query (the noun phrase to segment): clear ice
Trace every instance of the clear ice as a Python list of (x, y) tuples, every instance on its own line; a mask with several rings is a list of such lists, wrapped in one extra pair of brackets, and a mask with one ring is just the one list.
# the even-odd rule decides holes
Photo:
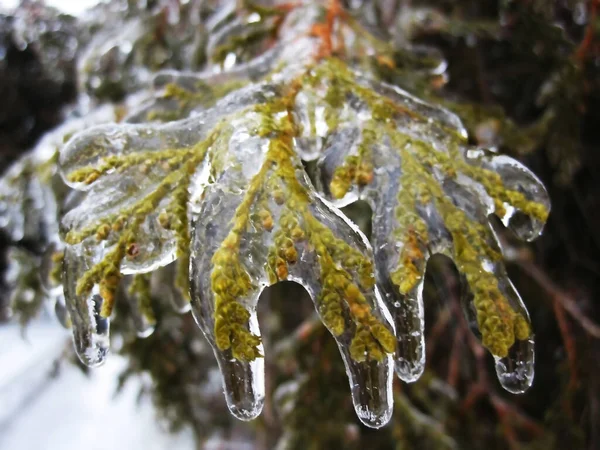
[[(65, 199), (60, 231), (64, 246), (63, 279), (65, 302), (79, 359), (91, 366), (102, 364), (109, 350), (109, 328), (115, 296), (127, 300), (139, 336), (149, 336), (155, 325), (149, 293), (162, 290), (179, 312), (191, 311), (211, 345), (220, 368), (228, 407), (236, 417), (248, 421), (261, 413), (265, 397), (264, 352), (255, 308), (263, 288), (283, 280), (296, 281), (311, 295), (320, 318), (336, 340), (347, 371), (355, 413), (365, 425), (376, 428), (386, 425), (393, 408), (392, 373), (410, 383), (420, 378), (425, 364), (423, 285), (428, 258), (439, 252), (453, 259), (464, 283), (463, 310), (474, 333), (494, 356), (499, 381), (509, 392), (524, 392), (533, 380), (533, 333), (526, 308), (505, 272), (500, 246), (488, 219), (493, 213), (521, 239), (530, 240), (540, 235), (550, 207), (544, 186), (526, 167), (509, 157), (468, 145), (466, 132), (458, 116), (381, 81), (370, 59), (379, 49), (355, 23), (340, 22), (336, 39), (345, 47), (350, 64), (324, 53), (321, 39), (309, 33), (325, 12), (319, 5), (311, 4), (291, 9), (280, 26), (278, 43), (256, 58), (249, 58), (247, 49), (228, 49), (226, 43), (239, 37), (256, 18), (248, 17), (228, 22), (231, 11), (220, 10), (208, 26), (218, 29), (208, 47), (208, 57), (220, 61), (203, 72), (165, 70), (154, 77), (154, 94), (129, 111), (124, 122), (85, 127), (59, 150), (60, 176), (73, 191)], [(18, 241), (35, 233), (22, 225), (40, 226), (43, 201), (32, 196), (23, 160), (0, 183), (0, 224)], [(371, 241), (338, 209), (364, 199), (373, 211)], [(278, 22), (258, 17), (257, 30), (277, 26)], [(136, 23), (121, 31), (138, 43)], [(302, 162), (316, 163), (316, 172), (310, 180)], [(110, 51), (134, 50), (117, 39)], [(94, 64), (86, 63), (92, 74), (84, 81), (94, 87)], [(88, 55), (93, 61), (100, 48), (96, 43)], [(440, 72), (439, 63), (429, 71)]]
[(63, 279), (67, 311), (71, 319), (75, 349), (80, 361), (90, 367), (97, 367), (104, 363), (109, 351), (110, 317), (103, 317), (102, 310), (105, 300), (100, 294), (98, 286), (94, 286), (90, 293), (78, 294), (76, 288), (78, 279), (88, 270), (95, 260), (95, 257), (87, 257), (90, 253), (94, 253), (94, 248), (86, 247), (83, 243), (78, 246), (67, 246), (64, 257), (64, 268)]

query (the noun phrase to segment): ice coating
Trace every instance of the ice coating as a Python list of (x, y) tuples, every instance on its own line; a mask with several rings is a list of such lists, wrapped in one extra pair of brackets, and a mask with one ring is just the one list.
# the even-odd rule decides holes
[[(208, 59), (217, 62), (222, 62), (226, 69), (232, 66), (239, 61), (247, 60), (257, 53), (264, 49), (264, 39), (271, 35), (278, 25), (276, 17), (265, 17), (264, 20), (253, 20), (254, 17), (251, 15), (245, 18), (236, 18), (226, 25), (214, 32), (209, 38), (206, 51)], [(233, 44), (237, 41), (245, 41), (248, 43), (244, 46), (237, 46)], [(247, 38), (252, 35), (252, 39)]]
[(205, 7), (197, 2), (187, 2), (176, 8), (167, 4), (161, 6), (153, 4), (131, 2), (124, 8), (120, 2), (101, 2), (85, 13), (80, 22), (92, 29), (100, 28), (85, 45), (82, 53), (78, 59), (78, 79), (82, 89), (97, 98), (117, 100), (145, 86), (152, 76), (152, 72), (171, 67), (184, 68), (182, 67), (197, 68), (204, 58), (203, 45), (203, 30), (200, 24), (200, 16)]
[[(45, 136), (27, 158), (29, 166), (28, 176), (20, 179), (33, 179), (41, 187), (36, 191), (44, 196), (38, 201), (44, 214), (37, 219), (31, 215), (35, 208), (23, 209), (21, 220), (26, 221), (35, 228), (37, 239), (43, 238), (42, 247), (44, 254), (37, 268), (44, 292), (54, 304), (56, 315), (60, 323), (66, 328), (73, 326), (75, 348), (82, 362), (92, 366), (101, 365), (108, 351), (108, 342), (109, 320), (98, 317), (103, 299), (97, 295), (84, 298), (75, 294), (74, 286), (91, 259), (104, 250), (92, 246), (84, 250), (82, 244), (68, 253), (68, 262), (64, 262), (65, 251), (59, 237), (59, 227), (57, 213), (58, 206), (65, 195), (65, 186), (55, 180), (55, 162), (58, 150), (69, 136), (94, 124), (117, 120), (116, 108), (112, 106), (104, 106), (91, 110), (79, 108), (72, 113), (74, 117), (63, 125)], [(75, 198), (71, 196), (74, 204), (78, 205), (82, 198)], [(75, 319), (71, 320), (73, 314)]]
[[(265, 117), (248, 114), (237, 123), (228, 144), (229, 153), (238, 161), (231, 169), (216, 177), (217, 183), (206, 189), (202, 206), (192, 225), (191, 280), (192, 304), (197, 320), (213, 347), (223, 373), (227, 399), (233, 414), (250, 419), (260, 412), (264, 396), (262, 350), (255, 308), (262, 289), (268, 285), (287, 279), (301, 283), (310, 294), (323, 321), (336, 338), (348, 370), (356, 411), (365, 424), (378, 427), (386, 423), (391, 415), (391, 357), (387, 354), (394, 351), (393, 334), (374, 284), (370, 249), (363, 235), (337, 211), (317, 197), (307, 180), (291, 142), (285, 134), (280, 137), (271, 136), (269, 140), (248, 137)], [(270, 133), (286, 133), (291, 125), (287, 113), (278, 113), (280, 124), (272, 123)], [(239, 145), (239, 136), (245, 136), (244, 145)]]
[[(512, 191), (519, 192), (548, 209), (550, 206), (547, 194), (542, 183), (535, 175), (519, 162), (505, 155), (500, 155), (485, 149), (470, 149), (465, 152), (467, 162), (499, 175), (504, 185)], [(513, 209), (508, 201), (503, 207), (495, 208), (495, 214), (500, 218), (504, 225), (510, 229), (522, 240), (531, 241), (540, 235), (544, 226), (544, 221), (531, 215), (525, 214), (514, 208)]]
[(64, 189), (55, 182), (56, 167), (55, 162), (58, 152), (64, 143), (65, 138), (94, 124), (116, 120), (115, 106), (103, 106), (90, 111), (85, 111), (85, 117), (76, 117), (84, 112), (76, 110), (73, 114), (73, 118), (45, 135), (31, 152), (18, 159), (0, 178), (0, 227), (13, 242), (23, 241), (34, 246), (42, 251), (49, 245), (54, 245), (60, 241), (58, 234), (58, 209)]
[(113, 27), (95, 36), (87, 47), (79, 62), (78, 71), (80, 75), (80, 82), (84, 90), (95, 93), (100, 96), (109, 94), (111, 90), (117, 91), (123, 88), (133, 90), (149, 77), (148, 70), (132, 70), (128, 67), (127, 62), (134, 50), (140, 51), (138, 46), (146, 32), (144, 20), (139, 18), (135, 18), (124, 23), (119, 21), (114, 23)]
[(224, 72), (205, 71), (200, 73), (194, 72), (184, 72), (171, 70), (159, 72), (154, 78), (153, 84), (156, 96), (126, 118), (128, 123), (139, 123), (149, 121), (156, 121), (165, 122), (183, 119), (202, 112), (207, 108), (214, 105), (222, 96), (251, 82), (256, 81), (270, 72), (276, 64), (281, 61), (282, 45), (277, 45), (260, 56), (244, 64), (234, 66), (231, 70)]
[[(311, 296), (322, 321), (335, 338), (346, 366), (355, 412), (364, 424), (378, 429), (389, 420), (393, 408), (392, 371), (412, 383), (422, 374), (425, 362), (423, 284), (428, 257), (439, 252), (453, 258), (465, 284), (463, 306), (471, 327), (497, 360), (496, 369), (502, 385), (511, 392), (523, 392), (533, 380), (533, 335), (526, 309), (507, 276), (488, 215), (495, 214), (520, 237), (530, 240), (540, 233), (550, 208), (546, 193), (538, 179), (522, 165), (505, 156), (467, 146), (465, 129), (458, 117), (379, 80), (367, 60), (374, 51), (352, 38), (355, 28), (342, 26), (339, 34), (356, 59), (351, 64), (332, 56), (322, 41), (311, 33), (325, 10), (313, 4), (291, 10), (278, 30), (287, 47), (263, 54), (264, 60), (239, 63), (240, 48), (229, 47), (220, 72), (199, 74), (167, 72), (156, 78), (157, 98), (129, 116), (130, 123), (93, 127), (74, 136), (61, 151), (59, 163), (64, 182), (82, 192), (80, 200), (69, 207), (61, 223), (65, 243), (65, 295), (80, 359), (91, 365), (100, 364), (108, 349), (108, 325), (116, 290), (123, 275), (134, 275), (132, 316), (142, 337), (153, 329), (147, 291), (158, 288), (161, 279), (173, 284), (172, 301), (181, 312), (190, 307), (212, 347), (220, 367), (228, 405), (234, 416), (247, 421), (261, 413), (265, 392), (263, 348), (256, 312), (257, 302), (264, 287), (286, 279), (301, 284)], [(372, 248), (364, 235), (337, 208), (364, 198), (373, 210)], [(241, 30), (235, 21), (223, 26), (213, 53)], [(302, 161), (317, 161), (316, 190), (305, 172)]]
[[(377, 278), (395, 320), (398, 339), (396, 371), (404, 381), (415, 381), (424, 369), (423, 308), (422, 290), (427, 259), (434, 253), (444, 253), (454, 260), (468, 287), (473, 293), (464, 310), (473, 310), (474, 327), (486, 347), (504, 363), (497, 363), (498, 379), (511, 391), (523, 390), (533, 378), (533, 342), (527, 311), (506, 275), (497, 241), (487, 216), (494, 213), (520, 237), (529, 240), (540, 234), (549, 210), (549, 202), (543, 185), (527, 168), (509, 157), (465, 146), (465, 132), (456, 116), (408, 97), (401, 101), (402, 91), (369, 83), (373, 89), (362, 91), (365, 82), (363, 76), (333, 63), (317, 80), (316, 89), (326, 93), (306, 111), (306, 103), (300, 103), (298, 117), (316, 117), (319, 110), (327, 128), (337, 130), (331, 136), (324, 134), (325, 144), (318, 162), (321, 189), (341, 207), (360, 198), (369, 201), (373, 210), (373, 243), (377, 265)], [(521, 387), (507, 387), (512, 383)]]
[[(202, 193), (202, 180), (208, 175), (202, 167), (208, 167), (205, 158), (208, 150), (218, 137), (217, 128), (221, 130), (224, 137), (232, 126), (223, 119), (234, 116), (254, 102), (262, 101), (273, 96), (275, 87), (268, 85), (249, 86), (234, 99), (225, 97), (209, 112), (186, 121), (174, 122), (156, 127), (131, 124), (97, 126), (74, 136), (61, 152), (59, 163), (61, 174), (66, 183), (86, 193), (63, 217), (61, 224), (65, 242), (72, 246), (84, 243), (89, 246), (100, 245), (108, 249), (103, 258), (87, 272), (77, 289), (81, 293), (90, 291), (94, 285), (104, 286), (108, 314), (112, 308), (113, 298), (121, 275), (151, 272), (170, 263), (177, 257), (186, 258), (189, 246), (187, 205)], [(183, 269), (177, 284), (187, 292), (187, 267), (180, 265)], [(227, 154), (214, 156), (212, 164), (227, 164)], [(196, 187), (193, 193), (189, 187), (192, 183)]]
[[(107, 105), (90, 110), (87, 105), (81, 104), (70, 112), (71, 119), (45, 135), (31, 152), (27, 153), (13, 164), (0, 179), (0, 229), (7, 234), (12, 245), (21, 245), (37, 253), (30, 258), (33, 277), (20, 275), (28, 284), (37, 286), (40, 295), (34, 295), (35, 302), (28, 303), (41, 305), (42, 300), (50, 302), (55, 309), (59, 320), (65, 326), (70, 323), (64, 300), (60, 273), (62, 269), (62, 248), (59, 233), (59, 206), (67, 192), (57, 173), (56, 162), (59, 150), (69, 136), (94, 124), (115, 120), (117, 107)], [(18, 307), (24, 311), (33, 310), (23, 304)], [(19, 255), (22, 250), (14, 249)], [(21, 317), (25, 322), (28, 317)]]

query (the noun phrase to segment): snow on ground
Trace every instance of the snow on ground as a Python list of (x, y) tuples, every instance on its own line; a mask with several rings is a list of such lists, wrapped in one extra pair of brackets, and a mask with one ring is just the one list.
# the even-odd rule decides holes
[(137, 404), (139, 384), (129, 381), (122, 393), (115, 397), (117, 377), (125, 361), (113, 354), (102, 368), (94, 369), (88, 378), (76, 367), (68, 363), (62, 363), (57, 377), (49, 377), (55, 360), (69, 342), (69, 333), (49, 322), (41, 322), (28, 328), (28, 342), (21, 338), (18, 326), (12, 325), (0, 326), (0, 450), (129, 450), (133, 449), (156, 450), (170, 449), (185, 450), (195, 448), (192, 433), (189, 429), (175, 436), (162, 429), (156, 420), (155, 411), (148, 398)]

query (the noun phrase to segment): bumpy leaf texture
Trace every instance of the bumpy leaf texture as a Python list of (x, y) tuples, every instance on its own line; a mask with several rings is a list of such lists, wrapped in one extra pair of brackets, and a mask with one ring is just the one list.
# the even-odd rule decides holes
[[(128, 289), (138, 313), (141, 337), (152, 331), (153, 317), (147, 301), (151, 273), (177, 261), (176, 281), (180, 304), (188, 295), (194, 316), (212, 346), (221, 370), (228, 406), (235, 416), (248, 421), (260, 413), (265, 395), (263, 346), (255, 309), (263, 288), (283, 280), (293, 280), (307, 289), (324, 324), (335, 338), (347, 369), (355, 411), (366, 426), (379, 427), (388, 422), (393, 406), (392, 373), (409, 383), (420, 377), (425, 364), (423, 284), (428, 257), (439, 252), (453, 259), (465, 283), (464, 312), (471, 326), (495, 358), (499, 381), (510, 392), (523, 392), (533, 380), (533, 336), (526, 308), (507, 276), (498, 242), (487, 217), (494, 214), (521, 238), (529, 240), (540, 234), (550, 208), (545, 188), (529, 170), (511, 158), (467, 145), (467, 135), (458, 117), (379, 80), (375, 68), (382, 45), (342, 11), (310, 3), (279, 14), (276, 44), (257, 58), (218, 73), (163, 73), (156, 77), (157, 97), (130, 115), (126, 123), (92, 127), (72, 137), (60, 152), (59, 165), (65, 183), (81, 192), (61, 221), (65, 247), (63, 279), (66, 303), (72, 322), (76, 349), (82, 361), (92, 367), (101, 364), (108, 354), (110, 317), (117, 288), (124, 275), (135, 275)], [(338, 208), (361, 199), (368, 202), (373, 210), (371, 243)], [(245, 26), (224, 28), (212, 46), (214, 53), (235, 61), (236, 53), (217, 41), (235, 41)], [(317, 174), (311, 183), (302, 162), (316, 161)]]

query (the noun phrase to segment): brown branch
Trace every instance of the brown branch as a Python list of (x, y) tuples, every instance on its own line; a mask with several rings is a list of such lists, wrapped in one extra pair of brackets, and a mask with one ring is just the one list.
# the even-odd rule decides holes
[(461, 405), (460, 409), (464, 413), (471, 409), (480, 398), (485, 396), (489, 400), (497, 415), (507, 442), (511, 449), (519, 449), (520, 445), (515, 426), (519, 427), (533, 436), (538, 436), (544, 433), (544, 428), (530, 418), (517, 407), (503, 400), (494, 390), (490, 382), (485, 365), (486, 352), (483, 346), (472, 333), (464, 316), (458, 299), (456, 278), (446, 271), (442, 275), (450, 300), (450, 307), (459, 327), (456, 333), (451, 354), (451, 365), (449, 369), (449, 384), (452, 380), (452, 363), (457, 357), (455, 350), (462, 337), (466, 337), (468, 345), (476, 362), (477, 376), (475, 383), (471, 384)]
[(567, 319), (565, 315), (565, 311), (559, 303), (555, 301), (554, 304), (554, 311), (562, 338), (567, 356), (570, 372), (570, 378), (568, 388), (569, 391), (575, 388), (577, 384), (577, 365), (576, 344), (570, 329)]
[(590, 48), (594, 40), (597, 12), (600, 0), (591, 0), (589, 10), (589, 19), (586, 28), (585, 32), (584, 37), (577, 50), (575, 54), (575, 59), (581, 63), (585, 61)]
[(522, 426), (523, 429), (533, 436), (538, 436), (544, 434), (544, 429), (532, 419), (526, 415), (521, 411), (497, 395), (492, 393), (490, 399), (491, 402), (501, 420), (506, 419), (511, 424), (517, 423)]
[(550, 277), (532, 262), (516, 258), (515, 262), (549, 294), (552, 300), (559, 303), (561, 307), (571, 315), (581, 326), (588, 334), (595, 338), (600, 338), (600, 326), (595, 323), (590, 319), (581, 311), (576, 302), (568, 293), (562, 290), (559, 286), (554, 283)]
[(447, 383), (454, 388), (457, 386), (459, 377), (459, 371), (461, 358), (462, 348), (462, 339), (465, 331), (461, 328), (455, 332), (455, 333), (452, 345), (452, 349), (450, 353), (450, 358), (447, 377)]
[(426, 349), (426, 360), (431, 360), (434, 354), (437, 343), (440, 337), (447, 328), (449, 324), (451, 318), (451, 314), (449, 308), (444, 308), (442, 312), (438, 316), (436, 322), (432, 328), (426, 340), (427, 344)]

